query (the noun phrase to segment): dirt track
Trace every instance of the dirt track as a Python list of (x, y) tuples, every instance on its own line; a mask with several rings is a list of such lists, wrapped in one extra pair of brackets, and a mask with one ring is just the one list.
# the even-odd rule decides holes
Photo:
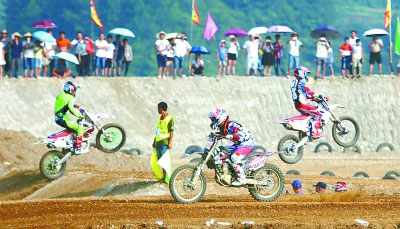
[[(394, 228), (400, 226), (400, 182), (395, 180), (384, 180), (380, 178), (389, 170), (400, 170), (400, 157), (398, 153), (383, 152), (379, 154), (369, 153), (362, 154), (324, 153), (315, 154), (307, 152), (302, 160), (294, 165), (287, 165), (281, 162), (278, 157), (273, 157), (268, 160), (285, 172), (291, 169), (297, 169), (303, 174), (299, 176), (285, 175), (285, 186), (283, 194), (273, 203), (262, 203), (254, 201), (245, 188), (222, 188), (213, 181), (213, 173), (207, 169), (206, 176), (208, 181), (206, 194), (198, 204), (186, 205), (176, 203), (169, 194), (168, 187), (155, 182), (149, 167), (149, 157), (145, 155), (141, 156), (126, 155), (120, 152), (113, 154), (105, 154), (93, 149), (89, 153), (69, 160), (66, 173), (59, 179), (50, 182), (41, 176), (37, 168), (37, 164), (44, 149), (34, 147), (30, 144), (36, 140), (27, 133), (3, 130), (0, 134), (0, 188), (0, 228), (18, 227), (75, 228), (104, 228), (123, 227), (127, 228), (150, 227), (160, 227), (155, 221), (162, 221), (166, 227), (206, 227), (206, 221), (215, 219), (214, 228), (218, 222), (230, 222), (235, 227), (243, 227), (242, 221), (255, 221), (255, 227), (290, 228), (344, 228), (363, 227), (354, 220), (361, 219), (369, 222), (371, 227), (380, 227)], [(295, 196), (290, 189), (290, 184), (293, 179), (302, 179), (306, 196)], [(314, 194), (312, 185), (322, 180), (328, 184), (327, 194), (323, 195)], [(346, 181), (350, 190), (346, 193), (334, 193), (331, 187), (339, 180)], [(352, 178), (353, 173), (362, 170), (371, 175), (370, 179)], [(188, 162), (191, 158), (181, 159), (175, 158), (174, 163), (175, 167)], [(337, 176), (331, 177), (318, 175), (325, 170), (333, 171)], [(284, 193), (289, 189), (289, 194)]]

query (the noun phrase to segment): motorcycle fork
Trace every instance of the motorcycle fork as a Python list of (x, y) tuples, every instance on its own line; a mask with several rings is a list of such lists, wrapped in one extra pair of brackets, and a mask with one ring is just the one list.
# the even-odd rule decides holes
[(204, 160), (199, 164), (194, 175), (194, 177), (192, 177), (191, 182), (193, 184), (193, 188), (196, 188), (196, 184), (199, 178), (204, 166), (210, 158), (211, 157), (211, 153), (208, 153)]

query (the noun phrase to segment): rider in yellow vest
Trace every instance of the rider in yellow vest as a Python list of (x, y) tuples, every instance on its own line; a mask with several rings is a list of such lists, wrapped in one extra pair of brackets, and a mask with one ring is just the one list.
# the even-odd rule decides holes
[(156, 136), (153, 143), (153, 148), (157, 149), (156, 150), (157, 158), (160, 159), (167, 150), (172, 148), (172, 142), (174, 134), (174, 118), (170, 115), (167, 112), (167, 104), (164, 102), (162, 102), (158, 104), (158, 113), (161, 115), (157, 122), (157, 127)]

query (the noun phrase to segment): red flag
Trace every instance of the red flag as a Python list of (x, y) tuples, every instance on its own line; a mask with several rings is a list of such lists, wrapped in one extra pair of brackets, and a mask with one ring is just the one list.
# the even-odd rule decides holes
[(388, 0), (387, 3), (387, 7), (385, 13), (385, 15), (384, 28), (387, 29), (389, 28), (391, 21), (392, 14), (390, 0)]
[(200, 23), (200, 16), (197, 9), (196, 2), (193, 0), (192, 7), (192, 22), (197, 25), (201, 24)]
[(94, 2), (93, 0), (90, 0), (91, 10), (91, 21), (101, 28), (104, 32), (104, 26), (102, 22), (99, 17), (95, 7)]

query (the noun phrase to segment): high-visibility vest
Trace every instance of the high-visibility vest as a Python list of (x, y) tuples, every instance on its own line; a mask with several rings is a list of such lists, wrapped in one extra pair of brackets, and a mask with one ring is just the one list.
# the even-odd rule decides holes
[(167, 115), (162, 121), (160, 116), (159, 120), (158, 118), (157, 125), (156, 138), (156, 142), (160, 141), (164, 139), (166, 139), (170, 137), (170, 134), (168, 130), (168, 125), (172, 117), (171, 115)]

